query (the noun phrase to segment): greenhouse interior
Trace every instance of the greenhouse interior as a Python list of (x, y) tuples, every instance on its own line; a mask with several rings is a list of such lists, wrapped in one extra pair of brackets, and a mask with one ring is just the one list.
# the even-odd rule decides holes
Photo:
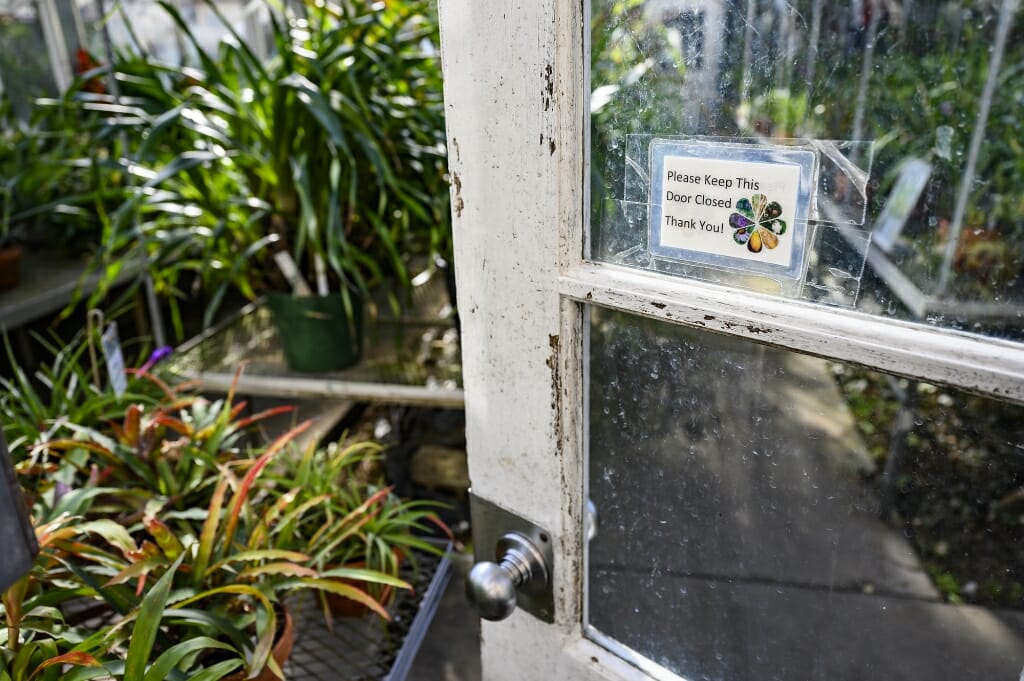
[(488, 2), (449, 0), (0, 0), (0, 506), (0, 681), (172, 680), (607, 681), (1019, 681), (1024, 671), (1024, 27), (1019, 0), (618, 0)]

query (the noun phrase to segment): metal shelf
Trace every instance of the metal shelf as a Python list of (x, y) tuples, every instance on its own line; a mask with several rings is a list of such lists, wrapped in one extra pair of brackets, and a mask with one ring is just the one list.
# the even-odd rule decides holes
[(435, 275), (414, 289), (412, 304), (399, 318), (388, 315), (386, 302), (378, 302), (368, 320), (362, 359), (355, 365), (341, 371), (313, 374), (291, 371), (286, 366), (279, 335), (269, 310), (259, 301), (243, 308), (237, 315), (182, 345), (175, 354), (169, 369), (185, 378), (199, 380), (205, 390), (226, 392), (232, 383), (236, 369), (243, 361), (247, 367), (237, 386), (241, 394), (312, 399), (340, 399), (433, 407), (460, 408), (464, 406), (458, 336), (441, 277)]
[(289, 602), (296, 629), (293, 652), (283, 671), (290, 681), (404, 681), (437, 610), (452, 573), (451, 554), (452, 548), (449, 543), (443, 556), (419, 553), (415, 567), (406, 565), (401, 576), (413, 585), (413, 592), (400, 592), (389, 608), (392, 620), (387, 622), (374, 615), (335, 618), (329, 628), (313, 596), (306, 594)]

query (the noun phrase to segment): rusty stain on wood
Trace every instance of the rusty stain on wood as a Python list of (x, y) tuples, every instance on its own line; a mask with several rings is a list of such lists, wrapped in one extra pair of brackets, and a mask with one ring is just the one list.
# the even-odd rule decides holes
[(457, 217), (461, 217), (462, 212), (465, 206), (461, 193), (462, 184), (461, 179), (458, 173), (453, 173), (452, 176), (453, 184), (455, 188), (455, 196), (453, 204)]

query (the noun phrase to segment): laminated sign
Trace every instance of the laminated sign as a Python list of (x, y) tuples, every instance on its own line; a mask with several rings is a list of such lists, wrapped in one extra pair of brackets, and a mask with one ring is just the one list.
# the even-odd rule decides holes
[(816, 153), (805, 149), (765, 147), (754, 145), (722, 144), (653, 140), (651, 147), (650, 250), (655, 256), (790, 278), (799, 278), (803, 271), (811, 193), (815, 183)]

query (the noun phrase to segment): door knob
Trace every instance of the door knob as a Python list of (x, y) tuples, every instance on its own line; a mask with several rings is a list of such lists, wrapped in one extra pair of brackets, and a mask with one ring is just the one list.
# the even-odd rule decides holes
[(497, 562), (483, 561), (473, 566), (466, 578), (466, 595), (482, 618), (493, 621), (498, 621), (509, 617), (517, 605), (517, 594), (521, 588), (545, 588), (549, 579), (549, 571), (544, 551), (530, 538), (520, 532), (507, 532), (498, 540), (496, 548)]

